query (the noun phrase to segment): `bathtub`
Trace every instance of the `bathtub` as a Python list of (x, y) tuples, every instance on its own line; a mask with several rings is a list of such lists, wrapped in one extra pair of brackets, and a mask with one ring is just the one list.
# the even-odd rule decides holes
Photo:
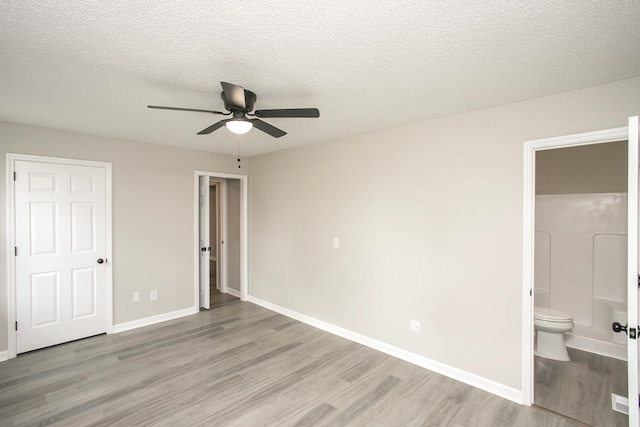
[(587, 324), (576, 322), (573, 331), (565, 334), (565, 342), (568, 347), (622, 360), (627, 360), (626, 336), (624, 332), (618, 333), (613, 332), (612, 327), (612, 322), (618, 322), (623, 325), (627, 324), (627, 317), (626, 304), (618, 301), (597, 297), (593, 299), (593, 316), (591, 324)]

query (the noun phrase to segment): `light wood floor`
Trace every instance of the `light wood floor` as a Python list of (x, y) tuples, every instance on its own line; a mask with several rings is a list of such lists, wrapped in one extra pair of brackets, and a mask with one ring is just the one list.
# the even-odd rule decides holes
[(581, 421), (589, 425), (599, 427), (628, 427), (628, 416), (612, 410), (611, 393), (627, 397), (627, 362), (569, 348), (570, 362), (562, 362), (536, 357), (535, 362), (535, 404)]
[(338, 426), (538, 426), (553, 427), (581, 425), (541, 409), (522, 406), (293, 320), (250, 303), (214, 293), (214, 308), (188, 317), (118, 334), (98, 336), (25, 354), (0, 364), (0, 425), (5, 426), (55, 425), (60, 426)]

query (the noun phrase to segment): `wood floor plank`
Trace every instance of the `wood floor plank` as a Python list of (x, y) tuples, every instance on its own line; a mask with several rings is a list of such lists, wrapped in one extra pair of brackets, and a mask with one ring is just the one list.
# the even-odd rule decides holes
[(407, 420), (407, 425), (421, 426), (427, 424), (438, 425), (437, 420), (444, 417), (439, 412), (446, 412), (446, 416), (456, 416), (457, 408), (450, 407), (439, 393), (431, 393), (430, 391), (441, 391), (439, 380), (444, 377), (431, 372), (426, 376), (422, 371), (402, 381), (401, 386), (394, 390), (393, 401), (375, 408), (362, 416), (358, 421), (361, 425), (392, 425), (398, 420)]
[(341, 426), (347, 425), (351, 423), (367, 410), (372, 407), (382, 402), (389, 392), (392, 389), (398, 385), (401, 381), (396, 377), (390, 375), (368, 392), (356, 400), (355, 402), (345, 409), (341, 411), (334, 417), (328, 421), (328, 425)]
[(323, 402), (306, 413), (295, 423), (295, 427), (304, 427), (313, 426), (324, 420), (327, 416), (335, 412), (336, 408), (325, 402)]

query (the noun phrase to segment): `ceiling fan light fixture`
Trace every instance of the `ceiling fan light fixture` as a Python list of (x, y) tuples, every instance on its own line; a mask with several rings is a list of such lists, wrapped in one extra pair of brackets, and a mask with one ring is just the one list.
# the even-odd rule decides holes
[(248, 132), (252, 129), (253, 125), (251, 121), (244, 119), (233, 119), (226, 122), (225, 125), (229, 131), (239, 135), (244, 134)]

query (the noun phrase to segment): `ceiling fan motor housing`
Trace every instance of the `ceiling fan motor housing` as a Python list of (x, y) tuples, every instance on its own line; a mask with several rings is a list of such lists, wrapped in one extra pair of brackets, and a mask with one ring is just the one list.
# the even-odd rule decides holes
[(221, 98), (223, 101), (226, 110), (230, 111), (239, 110), (245, 112), (249, 112), (253, 110), (255, 102), (256, 102), (257, 98), (256, 94), (251, 91), (244, 89), (245, 101), (245, 109), (243, 110), (239, 108), (235, 105), (231, 105), (227, 99), (224, 92), (225, 91), (221, 92)]

